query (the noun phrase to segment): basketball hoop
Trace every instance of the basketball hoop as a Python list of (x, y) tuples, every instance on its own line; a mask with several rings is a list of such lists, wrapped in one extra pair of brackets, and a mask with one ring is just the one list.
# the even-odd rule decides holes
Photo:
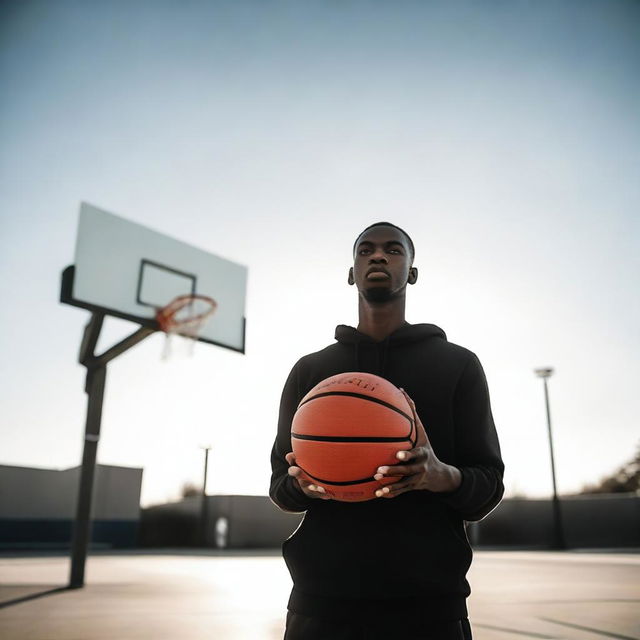
[(180, 335), (191, 341), (191, 351), (204, 325), (217, 309), (217, 301), (207, 296), (199, 294), (187, 294), (178, 296), (165, 306), (156, 310), (156, 317), (160, 330), (165, 331), (166, 337), (162, 358), (167, 359), (170, 354), (170, 343), (173, 336)]

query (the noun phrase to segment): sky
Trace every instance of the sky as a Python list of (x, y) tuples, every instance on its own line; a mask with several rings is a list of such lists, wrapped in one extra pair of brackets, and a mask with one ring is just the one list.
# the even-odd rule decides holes
[[(543, 386), (532, 369), (553, 366), (549, 389), (559, 492), (571, 493), (611, 472), (632, 456), (640, 440), (637, 413), (639, 367), (640, 145), (640, 4), (623, 0), (396, 2), (365, 1), (103, 2), (13, 0), (0, 4), (0, 249), (4, 302), (0, 311), (0, 464), (62, 469), (80, 464), (86, 411), (83, 368), (76, 360), (88, 312), (58, 303), (61, 271), (72, 262), (81, 200), (248, 267), (246, 355), (199, 343), (191, 354), (180, 344), (169, 361), (162, 360), (164, 337), (157, 333), (109, 364), (98, 463), (143, 467), (142, 505), (178, 498), (183, 483), (202, 483), (203, 446), (211, 445), (208, 493), (266, 495), (281, 389), (296, 359), (332, 343), (336, 324), (357, 324), (357, 293), (346, 283), (353, 241), (364, 226), (386, 219), (406, 229), (415, 241), (419, 280), (408, 292), (407, 320), (442, 326), (449, 340), (476, 352), (485, 369), (504, 460), (507, 495), (549, 496), (551, 480)], [(137, 328), (111, 317), (105, 324), (100, 344), (104, 349)]]

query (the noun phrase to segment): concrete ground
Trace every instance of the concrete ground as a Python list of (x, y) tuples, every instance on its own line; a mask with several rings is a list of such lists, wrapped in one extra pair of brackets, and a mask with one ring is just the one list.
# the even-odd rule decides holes
[[(169, 551), (149, 553), (97, 553), (88, 558), (85, 589), (65, 590), (70, 565), (64, 556), (0, 556), (0, 638), (7, 640), (274, 640), (282, 639), (285, 606), (291, 583), (280, 554)], [(469, 605), (475, 640), (523, 640), (530, 638), (575, 640), (618, 639), (640, 639), (640, 554), (629, 553), (481, 552), (477, 552), (469, 577), (473, 591)]]

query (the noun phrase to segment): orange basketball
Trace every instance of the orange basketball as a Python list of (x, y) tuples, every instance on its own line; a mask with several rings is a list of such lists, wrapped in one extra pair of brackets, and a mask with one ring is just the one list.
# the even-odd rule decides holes
[(293, 418), (291, 430), (292, 448), (296, 458), (296, 465), (302, 469), (308, 481), (323, 487), (328, 495), (337, 500), (346, 501), (364, 501), (376, 498), (375, 492), (383, 484), (394, 482), (398, 478), (388, 478), (378, 481), (373, 478), (379, 466), (398, 464), (396, 452), (413, 448), (416, 443), (416, 427), (411, 408), (400, 390), (384, 378), (366, 373), (350, 372), (332, 376), (317, 384), (301, 401)]

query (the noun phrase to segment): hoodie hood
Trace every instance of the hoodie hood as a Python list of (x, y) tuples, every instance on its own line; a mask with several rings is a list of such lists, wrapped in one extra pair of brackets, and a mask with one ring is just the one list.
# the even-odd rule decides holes
[(440, 338), (446, 340), (446, 333), (439, 327), (432, 324), (413, 324), (405, 323), (381, 342), (377, 342), (367, 335), (360, 332), (353, 327), (345, 325), (337, 325), (335, 333), (335, 339), (339, 342), (345, 344), (359, 344), (364, 343), (377, 344), (381, 344), (386, 342), (391, 345), (397, 345), (410, 343), (425, 340), (429, 338)]
[(336, 326), (335, 339), (343, 345), (353, 345), (354, 371), (366, 371), (385, 377), (389, 355), (389, 351), (397, 347), (434, 338), (446, 340), (446, 334), (441, 328), (431, 324), (419, 324), (413, 325), (406, 323), (381, 341), (378, 341), (350, 326), (340, 325)]

